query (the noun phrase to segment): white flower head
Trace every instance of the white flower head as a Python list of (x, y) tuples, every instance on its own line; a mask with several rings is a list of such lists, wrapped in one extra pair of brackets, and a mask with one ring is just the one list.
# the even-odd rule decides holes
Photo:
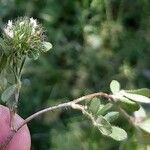
[(21, 17), (16, 20), (12, 21), (10, 19), (4, 27), (3, 32), (4, 32), (3, 37), (5, 39), (5, 43), (14, 50), (11, 52), (16, 54), (15, 56), (19, 58), (26, 55), (30, 58), (37, 59), (37, 58), (41, 52), (45, 52), (49, 50), (51, 46), (52, 45), (45, 41), (45, 35), (42, 27), (38, 22), (36, 19), (32, 18), (25, 17)]

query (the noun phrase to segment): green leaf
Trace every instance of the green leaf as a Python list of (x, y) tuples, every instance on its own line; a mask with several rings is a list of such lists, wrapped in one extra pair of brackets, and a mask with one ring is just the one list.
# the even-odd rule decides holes
[(112, 129), (111, 125), (104, 117), (100, 115), (100, 117), (99, 115), (97, 119), (96, 120), (96, 124), (98, 125), (96, 125), (101, 133), (104, 135), (108, 135), (112, 133)]
[(120, 83), (118, 81), (114, 80), (110, 83), (110, 88), (113, 94), (115, 94), (119, 92), (120, 90)]
[(134, 101), (144, 103), (150, 103), (150, 98), (147, 97), (142, 95), (134, 94), (123, 92), (123, 95), (128, 98)]
[(0, 48), (6, 56), (7, 55), (8, 55), (10, 51), (10, 47), (6, 44), (2, 38), (0, 38)]
[(139, 110), (140, 106), (138, 103), (131, 100), (125, 97), (118, 97), (117, 100), (116, 104), (120, 106), (122, 108), (129, 113), (131, 113), (135, 111)]
[(6, 88), (7, 84), (7, 80), (4, 76), (0, 75), (0, 90), (2, 90)]
[(100, 104), (100, 99), (96, 98), (93, 98), (90, 102), (89, 111), (93, 113), (94, 115), (98, 110), (99, 109), (101, 102)]
[(118, 120), (119, 114), (119, 112), (113, 111), (108, 113), (103, 117), (109, 122), (114, 122), (117, 118)]
[(150, 97), (150, 89), (146, 88), (141, 88), (143, 89), (131, 90), (125, 90), (125, 92), (133, 94), (144, 95), (142, 96)]
[(7, 102), (15, 92), (16, 90), (16, 85), (13, 85), (9, 87), (2, 93), (1, 98), (1, 99), (3, 102)]
[(7, 56), (3, 54), (0, 58), (0, 74), (2, 70), (6, 67), (8, 58)]
[(43, 42), (44, 48), (45, 46), (44, 52), (46, 52), (48, 51), (52, 48), (52, 44), (48, 42)]
[(112, 133), (108, 136), (117, 141), (122, 141), (126, 139), (127, 139), (127, 135), (126, 131), (121, 128), (114, 126), (112, 126)]
[(137, 125), (140, 127), (140, 128), (146, 132), (148, 132), (150, 135), (150, 119), (146, 120), (143, 122)]
[(112, 108), (113, 104), (109, 103), (107, 103), (107, 104), (102, 107), (102, 109), (100, 106), (98, 112), (97, 110), (97, 115), (101, 115), (105, 114), (108, 110)]

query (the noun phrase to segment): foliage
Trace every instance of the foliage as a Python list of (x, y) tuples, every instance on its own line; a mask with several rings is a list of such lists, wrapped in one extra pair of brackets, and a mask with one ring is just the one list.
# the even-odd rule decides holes
[[(7, 20), (11, 20), (17, 17), (26, 15), (31, 17), (38, 18), (39, 22), (44, 25), (45, 31), (48, 35), (47, 41), (52, 41), (53, 46), (53, 51), (49, 54), (42, 57), (31, 64), (29, 59), (26, 64), (27, 68), (24, 71), (24, 75), (22, 78), (22, 85), (23, 89), (21, 98), (22, 100), (19, 104), (19, 112), (25, 117), (43, 107), (46, 107), (55, 103), (59, 103), (82, 95), (96, 91), (108, 91), (109, 84), (112, 79), (117, 79), (121, 84), (123, 89), (132, 89), (148, 87), (150, 83), (149, 58), (150, 53), (149, 48), (149, 35), (150, 31), (149, 26), (149, 9), (150, 5), (148, 1), (143, 1), (137, 0), (133, 1), (121, 0), (109, 0), (107, 4), (102, 0), (90, 0), (74, 1), (66, 0), (62, 1), (58, 0), (26, 1), (20, 0), (5, 0), (0, 2), (0, 14), (1, 12), (0, 26), (3, 27)], [(121, 127), (129, 133), (128, 137), (131, 137), (126, 141), (126, 145), (123, 143), (118, 143), (100, 135), (95, 128), (92, 131), (90, 125), (85, 119), (81, 119), (81, 114), (79, 113), (64, 110), (54, 113), (46, 114), (42, 117), (34, 121), (30, 124), (32, 136), (33, 149), (62, 149), (69, 149), (78, 145), (77, 149), (96, 150), (100, 148), (105, 150), (110, 149), (118, 149), (129, 150), (135, 146), (135, 150), (142, 149), (136, 141), (135, 135), (136, 131), (129, 126), (121, 116), (114, 122), (114, 126)], [(137, 92), (125, 90), (121, 95), (127, 99), (121, 98), (122, 102), (118, 104), (127, 108), (132, 102), (132, 109), (126, 111), (132, 114), (136, 110), (140, 107), (136, 102), (132, 101), (134, 94), (140, 94)], [(97, 111), (105, 116), (108, 110), (114, 111), (110, 103), (101, 105), (100, 109)], [(4, 85), (9, 84), (9, 79), (8, 81), (0, 79), (0, 84), (2, 81)], [(3, 56), (3, 66), (5, 66), (6, 58)], [(143, 139), (143, 134), (138, 135), (139, 139)], [(147, 103), (144, 108), (149, 108)], [(9, 73), (7, 76), (10, 78)]]

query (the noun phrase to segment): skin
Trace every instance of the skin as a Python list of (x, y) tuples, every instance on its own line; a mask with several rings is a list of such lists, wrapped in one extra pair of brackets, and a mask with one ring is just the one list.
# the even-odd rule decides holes
[[(28, 125), (24, 125), (19, 131), (17, 131), (12, 139), (8, 145), (6, 149), (7, 150), (30, 150), (31, 144), (31, 138), (29, 130), (27, 126)], [(5, 140), (9, 137), (11, 133), (10, 124), (10, 116), (9, 109), (7, 107), (0, 105), (0, 147)], [(16, 114), (15, 117), (15, 121), (17, 127), (23, 120), (20, 116)]]

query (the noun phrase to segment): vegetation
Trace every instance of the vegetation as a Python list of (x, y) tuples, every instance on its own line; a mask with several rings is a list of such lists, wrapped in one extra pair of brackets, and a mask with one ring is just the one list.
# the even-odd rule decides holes
[[(122, 142), (118, 142), (102, 135), (111, 130), (99, 129), (102, 133), (92, 126), (91, 122), (79, 112), (67, 108), (62, 110), (58, 110), (54, 112), (46, 113), (31, 122), (29, 126), (32, 136), (32, 149), (41, 149), (45, 150), (49, 149), (66, 150), (72, 149), (97, 150), (101, 148), (103, 150), (115, 149), (128, 150), (143, 150), (145, 146), (149, 149), (150, 138), (148, 124), (149, 126), (149, 113), (148, 111), (149, 105), (145, 104), (139, 109), (139, 102), (148, 102), (143, 95), (149, 97), (149, 90), (145, 89), (134, 91), (130, 89), (148, 88), (150, 84), (150, 71), (149, 60), (150, 52), (149, 48), (150, 44), (149, 37), (150, 31), (149, 27), (150, 23), (149, 13), (150, 3), (146, 0), (142, 1), (138, 0), (133, 1), (123, 0), (90, 0), (74, 1), (66, 0), (62, 1), (58, 0), (47, 0), (39, 1), (29, 0), (25, 1), (21, 0), (4, 0), (0, 2), (0, 11), (1, 15), (0, 24), (2, 31), (4, 26), (8, 20), (13, 20), (21, 16), (27, 16), (37, 18), (44, 27), (44, 32), (48, 35), (46, 41), (51, 41), (53, 48), (50, 53), (43, 54), (38, 60), (33, 61), (27, 59), (21, 80), (22, 84), (18, 113), (25, 118), (43, 108), (65, 102), (87, 94), (102, 91), (109, 93), (109, 84), (111, 83), (110, 87), (113, 94), (118, 93), (123, 96), (118, 95), (112, 98), (120, 100), (116, 102), (123, 110), (118, 110), (124, 114), (118, 116), (118, 111), (108, 103), (103, 98), (95, 99), (91, 99), (91, 102), (87, 101), (88, 111), (94, 115), (100, 110), (100, 117), (97, 121), (103, 122), (105, 127), (111, 128), (109, 122), (113, 121), (113, 130), (116, 131), (119, 127), (121, 134), (126, 136), (125, 132), (122, 133), (121, 127), (128, 133), (128, 138)], [(6, 79), (3, 70), (0, 76), (0, 85), (1, 93), (10, 83)], [(133, 126), (132, 122), (137, 123), (143, 132), (139, 134)], [(121, 82), (121, 89), (129, 89), (126, 91), (120, 91), (120, 84)], [(134, 120), (127, 118), (134, 115)], [(50, 48), (52, 46), (48, 43), (44, 43)], [(135, 110), (140, 110), (140, 113), (137, 112), (133, 114)], [(4, 58), (0, 63), (5, 64)], [(116, 81), (111, 82), (114, 78), (120, 82)], [(7, 74), (7, 79), (11, 77)], [(148, 121), (141, 122), (143, 119)], [(43, 49), (34, 49), (38, 51)], [(3, 56), (2, 50), (0, 56)], [(1, 66), (0, 70), (5, 67)], [(127, 120), (131, 123), (130, 125)]]

